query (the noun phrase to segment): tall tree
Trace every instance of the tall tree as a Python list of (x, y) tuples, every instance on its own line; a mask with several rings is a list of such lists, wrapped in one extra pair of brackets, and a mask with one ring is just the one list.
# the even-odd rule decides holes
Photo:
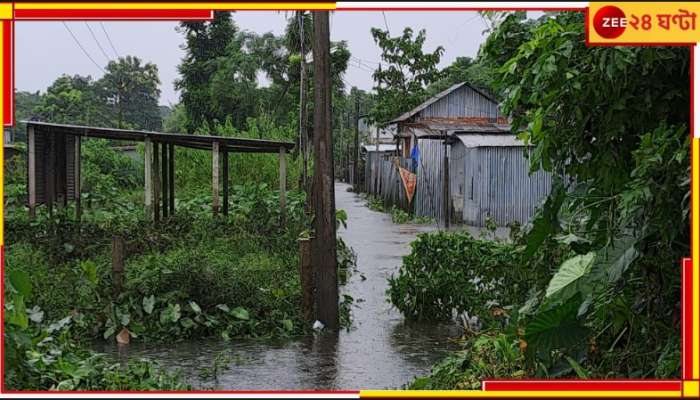
[(375, 42), (382, 51), (381, 59), (389, 65), (385, 68), (379, 67), (373, 74), (377, 96), (377, 101), (372, 112), (373, 119), (381, 123), (386, 122), (421, 103), (427, 95), (426, 87), (441, 78), (441, 73), (437, 66), (444, 51), (443, 46), (439, 46), (432, 52), (426, 53), (422, 50), (426, 39), (426, 30), (420, 30), (416, 36), (411, 28), (406, 27), (401, 36), (391, 38), (388, 31), (372, 28), (371, 32)]
[(211, 106), (211, 88), (210, 83), (219, 65), (220, 59), (227, 56), (229, 44), (239, 31), (231, 19), (231, 12), (215, 12), (212, 22), (182, 22), (178, 29), (185, 34), (186, 43), (184, 47), (186, 54), (182, 62), (178, 67), (181, 78), (175, 81), (175, 87), (181, 91), (181, 102), (185, 108), (187, 116), (186, 128), (188, 132), (193, 132), (204, 123), (211, 123), (219, 117)]
[(46, 93), (42, 95), (40, 100), (31, 114), (42, 120), (56, 123), (60, 123), (105, 125), (109, 119), (105, 114), (101, 103), (96, 94), (94, 82), (90, 76), (85, 77), (77, 75), (72, 76), (62, 75), (53, 82), (47, 89)]
[(120, 57), (117, 61), (110, 61), (105, 69), (106, 73), (96, 84), (99, 94), (112, 109), (112, 117), (117, 128), (137, 128), (159, 130), (162, 126), (162, 120), (158, 103), (160, 95), (158, 71), (157, 66), (151, 63), (143, 63), (139, 58), (132, 56)]

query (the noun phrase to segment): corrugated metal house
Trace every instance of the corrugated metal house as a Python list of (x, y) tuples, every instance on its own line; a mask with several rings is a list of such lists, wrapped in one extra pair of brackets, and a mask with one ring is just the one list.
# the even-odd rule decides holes
[(454, 85), (410, 111), (391, 121), (396, 127), (401, 156), (407, 159), (416, 145), (420, 154), (417, 169), (417, 187), (413, 207), (417, 215), (432, 217), (442, 221), (446, 212), (443, 199), (444, 175), (444, 156), (448, 157), (449, 173), (449, 212), (452, 221), (483, 227), (489, 218), (501, 227), (514, 222), (527, 223), (536, 209), (551, 191), (551, 178), (549, 174), (541, 171), (529, 175), (529, 149), (512, 134), (506, 119), (500, 114), (497, 101), (487, 93), (464, 82)]

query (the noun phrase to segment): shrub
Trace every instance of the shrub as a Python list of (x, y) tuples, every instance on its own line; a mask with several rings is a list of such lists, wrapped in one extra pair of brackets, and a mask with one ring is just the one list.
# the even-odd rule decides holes
[(488, 319), (492, 308), (508, 306), (525, 297), (534, 277), (531, 273), (532, 268), (519, 262), (518, 249), (515, 245), (475, 239), (467, 232), (452, 233), (440, 232), (419, 234), (418, 239), (411, 243), (412, 252), (405, 258), (397, 276), (392, 276), (389, 281), (389, 294), (391, 302), (408, 318), (446, 320), (451, 318), (454, 312), (459, 313), (466, 312), (470, 315)]

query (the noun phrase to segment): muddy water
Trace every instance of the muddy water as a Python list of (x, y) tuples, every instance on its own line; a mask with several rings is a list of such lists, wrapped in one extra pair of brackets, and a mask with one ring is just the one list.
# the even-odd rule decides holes
[[(210, 388), (224, 390), (288, 389), (347, 390), (399, 388), (416, 376), (428, 373), (432, 364), (438, 361), (455, 346), (451, 339), (459, 336), (459, 329), (455, 325), (426, 324), (406, 322), (402, 317), (386, 300), (387, 279), (401, 265), (401, 257), (410, 251), (409, 244), (418, 233), (436, 229), (434, 225), (393, 224), (389, 215), (369, 210), (360, 197), (347, 191), (348, 185), (337, 183), (336, 188), (336, 207), (348, 213), (348, 227), (340, 232), (343, 238), (358, 254), (358, 268), (340, 290), (356, 299), (353, 311), (353, 328), (338, 333), (318, 335), (282, 341), (254, 340), (224, 342), (214, 340), (186, 342), (157, 347), (133, 345), (123, 349), (107, 348), (102, 350), (123, 359), (144, 357), (156, 360), (168, 369), (181, 370), (186, 380), (197, 388)], [(233, 357), (228, 370), (220, 371), (217, 379), (202, 376), (202, 371), (213, 366), (216, 356), (226, 350)]]

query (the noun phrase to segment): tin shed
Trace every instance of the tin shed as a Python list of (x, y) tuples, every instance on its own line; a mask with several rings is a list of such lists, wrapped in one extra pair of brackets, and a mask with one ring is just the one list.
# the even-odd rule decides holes
[(514, 222), (525, 224), (530, 220), (536, 209), (551, 191), (552, 179), (551, 174), (541, 170), (529, 174), (531, 149), (511, 133), (488, 134), (467, 132), (453, 133), (454, 139), (452, 143), (450, 168), (452, 204), (456, 218), (470, 225), (485, 226), (487, 219), (491, 218), (498, 226), (505, 226)]

